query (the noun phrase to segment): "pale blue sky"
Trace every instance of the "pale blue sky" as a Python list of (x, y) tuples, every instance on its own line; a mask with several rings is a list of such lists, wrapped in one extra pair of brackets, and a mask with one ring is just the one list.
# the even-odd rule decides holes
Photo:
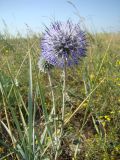
[[(0, 0), (0, 31), (3, 31), (4, 26), (3, 24), (3, 20), (5, 21), (7, 25), (9, 30), (12, 34), (16, 33), (17, 30), (24, 34), (25, 33), (27, 28), (25, 24), (27, 24), (32, 30), (36, 32), (40, 32), (43, 28), (43, 24), (49, 25), (48, 24), (50, 23), (51, 19), (55, 18), (56, 20), (60, 20), (64, 21), (70, 18), (75, 21), (75, 22), (79, 20), (78, 16), (76, 16), (75, 11), (75, 9), (66, 1), (68, 0)], [(78, 9), (80, 15), (85, 18), (85, 22), (88, 28), (93, 31), (103, 31), (101, 30), (110, 31), (120, 31), (120, 0), (71, 0), (75, 5)]]

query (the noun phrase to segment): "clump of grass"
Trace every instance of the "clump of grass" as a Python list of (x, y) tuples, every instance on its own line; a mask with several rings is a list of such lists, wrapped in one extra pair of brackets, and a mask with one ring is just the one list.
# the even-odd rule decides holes
[[(120, 69), (119, 60), (120, 62), (119, 49), (120, 34), (114, 34), (100, 33), (102, 34), (91, 35), (90, 44), (88, 55), (82, 63), (74, 70), (68, 70), (66, 83), (67, 85), (67, 92), (65, 104), (66, 104), (64, 134), (62, 138), (61, 147), (59, 154), (58, 159), (83, 159), (87, 160), (92, 159), (120, 159), (120, 147), (119, 145), (120, 139), (119, 135), (120, 129), (119, 125), (120, 121), (120, 95), (119, 88), (120, 78), (119, 73)], [(48, 84), (49, 82), (48, 76), (43, 73), (39, 74), (37, 63), (40, 50), (39, 47), (39, 37), (36, 36), (24, 38), (21, 37), (17, 38), (9, 38), (2, 36), (0, 46), (0, 54), (1, 58), (0, 71), (0, 104), (1, 108), (0, 119), (1, 124), (0, 127), (0, 156), (1, 160), (6, 158), (9, 159), (23, 159), (27, 160), (36, 159), (53, 159), (54, 155), (54, 147), (53, 143), (54, 131), (51, 111), (52, 107), (51, 89)], [(56, 98), (57, 114), (61, 114), (61, 107), (62, 105), (60, 100), (62, 96), (61, 93), (62, 89), (60, 80), (58, 82), (60, 70), (55, 70), (51, 72), (52, 80)], [(61, 122), (57, 121), (59, 126)]]

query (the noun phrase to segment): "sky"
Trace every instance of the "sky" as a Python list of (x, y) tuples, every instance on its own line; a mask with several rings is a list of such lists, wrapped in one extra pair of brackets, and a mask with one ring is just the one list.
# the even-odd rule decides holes
[[(44, 30), (44, 25), (48, 25), (49, 27), (50, 22), (54, 20), (63, 21), (63, 22), (67, 20), (67, 19), (71, 19), (75, 22), (78, 22), (80, 19), (90, 31), (95, 32), (107, 31), (110, 32), (120, 32), (120, 0), (69, 0), (76, 6), (77, 10), (66, 0), (0, 0), (0, 31), (3, 32), (7, 29), (11, 34), (15, 35), (18, 31), (22, 34), (24, 34), (30, 29), (34, 32), (40, 32)], [(79, 14), (81, 16), (78, 16), (78, 12)]]

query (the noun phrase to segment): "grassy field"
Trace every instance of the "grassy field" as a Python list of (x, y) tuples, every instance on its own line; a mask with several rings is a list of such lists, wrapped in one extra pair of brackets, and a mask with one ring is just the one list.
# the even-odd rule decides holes
[[(64, 132), (61, 138), (61, 146), (58, 152), (58, 160), (120, 160), (120, 33), (100, 33), (98, 34), (88, 34), (89, 46), (87, 51), (87, 55), (80, 63), (77, 67), (69, 68), (67, 69), (65, 111), (65, 120), (63, 128)], [(40, 160), (38, 159), (47, 160), (53, 160), (55, 155), (54, 150), (54, 146), (52, 146), (52, 139), (54, 136), (54, 128), (53, 119), (51, 115), (52, 103), (51, 88), (49, 84), (49, 80), (47, 74), (40, 72), (37, 65), (40, 52), (40, 36), (36, 35), (31, 35), (26, 38), (19, 36), (12, 38), (7, 35), (0, 35), (0, 160)], [(62, 96), (61, 92), (62, 90), (61, 73), (60, 69), (54, 68), (51, 74), (52, 80), (52, 84), (55, 95), (56, 112), (58, 117), (57, 121), (57, 135), (59, 135), (59, 126), (61, 126), (60, 120), (62, 103), (61, 100)]]

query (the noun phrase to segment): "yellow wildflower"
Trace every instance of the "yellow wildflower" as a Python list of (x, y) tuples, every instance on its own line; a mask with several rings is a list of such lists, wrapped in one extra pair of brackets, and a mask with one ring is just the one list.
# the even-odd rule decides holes
[(0, 147), (0, 153), (3, 153), (4, 152), (4, 148), (2, 147)]
[(91, 81), (93, 81), (95, 77), (94, 74), (91, 74), (90, 77)]
[(103, 119), (103, 116), (99, 116), (99, 119)]
[(116, 151), (120, 151), (120, 145), (117, 145), (115, 148)]
[(103, 126), (104, 128), (106, 124), (106, 123), (104, 120), (103, 122), (101, 122)]
[(37, 141), (36, 139), (35, 144), (38, 144), (38, 140)]
[(107, 115), (105, 115), (104, 118), (108, 121), (110, 121), (111, 120), (109, 116)]
[(87, 102), (83, 104), (83, 108), (84, 106), (86, 109), (87, 103)]
[(113, 114), (116, 112), (112, 111), (109, 113)]
[(117, 60), (116, 62), (116, 66), (120, 66), (120, 60)]

